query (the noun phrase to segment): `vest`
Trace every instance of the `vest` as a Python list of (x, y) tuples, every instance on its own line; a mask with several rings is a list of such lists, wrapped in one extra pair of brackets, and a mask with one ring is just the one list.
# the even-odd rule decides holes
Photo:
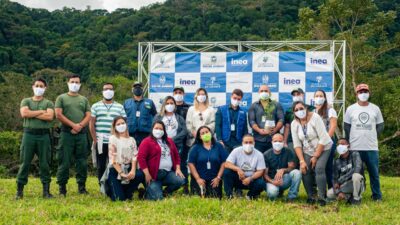
[[(132, 99), (127, 99), (124, 103), (124, 108), (126, 112), (127, 116), (127, 126), (128, 124), (129, 133), (132, 134), (137, 131), (150, 133), (153, 119), (154, 116), (151, 113), (152, 106), (153, 104), (152, 100), (148, 99), (144, 99), (140, 101), (135, 101)], [(140, 110), (140, 117), (136, 117), (136, 112)]]
[[(229, 110), (229, 105), (225, 105), (220, 107), (222, 118), (222, 123), (221, 136), (223, 141), (225, 142), (229, 141), (231, 133), (231, 120)], [(235, 124), (236, 132), (236, 139), (240, 142), (242, 142), (242, 138), (244, 134), (244, 127), (247, 126), (246, 121), (246, 114), (240, 107), (239, 109), (237, 123)]]

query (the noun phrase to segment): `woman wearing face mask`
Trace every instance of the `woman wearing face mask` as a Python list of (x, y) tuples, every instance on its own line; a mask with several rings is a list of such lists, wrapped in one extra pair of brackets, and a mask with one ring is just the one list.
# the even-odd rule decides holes
[[(159, 120), (154, 122), (152, 126), (152, 133), (146, 138), (142, 142), (139, 148), (138, 159), (139, 164), (145, 176), (146, 186), (146, 199), (153, 200), (159, 200), (163, 199), (163, 194), (168, 195), (179, 189), (184, 183), (184, 176), (181, 171), (180, 166), (180, 159), (178, 151), (172, 139), (168, 137), (164, 122)], [(163, 191), (163, 186), (167, 186)]]
[[(123, 201), (132, 199), (133, 192), (143, 180), (143, 173), (137, 169), (137, 158), (138, 152), (135, 140), (128, 134), (126, 119), (118, 115), (113, 121), (112, 126), (112, 134), (109, 139), (109, 150), (108, 183), (110, 186), (109, 195), (113, 202), (117, 200)], [(103, 175), (102, 182), (105, 178)], [(107, 171), (104, 175), (107, 176)]]
[(327, 161), (329, 157), (332, 141), (320, 116), (313, 112), (308, 112), (306, 105), (302, 102), (294, 102), (292, 108), (292, 109), (295, 114), (295, 118), (291, 124), (291, 130), (295, 151), (300, 163), (300, 169), (303, 175), (302, 180), (307, 193), (308, 198), (307, 203), (313, 203), (316, 201), (313, 199), (314, 191), (314, 183), (317, 183), (318, 193), (318, 202), (323, 207), (326, 203), (325, 197), (326, 195), (326, 179), (325, 170)]
[(314, 93), (315, 112), (320, 115), (325, 125), (327, 131), (333, 142), (329, 158), (328, 159), (326, 167), (326, 174), (328, 189), (332, 188), (333, 184), (333, 161), (335, 153), (336, 145), (335, 131), (337, 127), (337, 114), (333, 107), (329, 106), (327, 100), (325, 91), (319, 90)]
[(192, 146), (194, 142), (196, 137), (196, 133), (199, 127), (206, 126), (210, 128), (213, 133), (215, 130), (215, 111), (209, 104), (209, 100), (207, 92), (204, 88), (199, 88), (196, 92), (194, 102), (194, 106), (191, 106), (188, 111), (186, 121), (186, 125), (189, 132), (190, 139), (188, 137), (187, 144), (188, 146)]
[(215, 197), (222, 198), (222, 186), (221, 181), (224, 170), (224, 163), (229, 154), (220, 143), (216, 142), (212, 136), (211, 129), (206, 126), (201, 126), (197, 131), (195, 143), (190, 151), (189, 158), (189, 166), (192, 177), (191, 182), (191, 191), (205, 197)]

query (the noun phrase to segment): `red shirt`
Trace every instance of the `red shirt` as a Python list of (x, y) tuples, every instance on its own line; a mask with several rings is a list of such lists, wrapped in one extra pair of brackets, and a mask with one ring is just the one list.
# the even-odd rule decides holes
[[(142, 141), (139, 147), (139, 151), (137, 157), (140, 168), (143, 170), (147, 168), (152, 178), (155, 180), (157, 179), (157, 175), (159, 168), (161, 156), (161, 148), (157, 142), (153, 137), (149, 136)], [(167, 138), (167, 143), (170, 149), (170, 153), (173, 165), (172, 170), (176, 171), (176, 166), (180, 164), (180, 159), (178, 151), (172, 139)]]

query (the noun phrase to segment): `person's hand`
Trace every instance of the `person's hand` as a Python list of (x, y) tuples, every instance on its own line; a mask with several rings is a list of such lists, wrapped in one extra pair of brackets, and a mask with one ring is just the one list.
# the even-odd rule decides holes
[(73, 134), (77, 134), (80, 133), (72, 129), (70, 132)]
[(129, 180), (133, 180), (135, 177), (135, 172), (136, 171), (132, 170), (127, 174), (127, 179)]
[(318, 159), (316, 158), (318, 157), (313, 156), (311, 159), (311, 168), (314, 169), (316, 165)]
[(302, 173), (302, 174), (306, 174), (308, 168), (307, 167), (307, 163), (306, 165), (305, 161), (301, 161), (300, 164), (300, 169)]
[(196, 131), (192, 131), (192, 135), (195, 139), (196, 137)]
[(199, 186), (200, 188), (200, 186), (205, 187), (206, 185), (206, 183), (204, 179), (201, 179), (200, 176), (197, 180), (196, 178), (196, 181)]
[(247, 186), (251, 183), (252, 179), (253, 178), (250, 177), (243, 179), (242, 182), (243, 185)]
[(219, 141), (220, 144), (224, 147), (225, 147), (224, 143), (222, 142), (224, 141)]
[(127, 179), (128, 175), (124, 173), (120, 173), (120, 177), (124, 179)]
[(93, 139), (93, 146), (96, 147), (97, 145), (97, 138)]
[(279, 171), (278, 169), (274, 178), (274, 180), (282, 180), (285, 170), (283, 169), (279, 169)]
[(278, 187), (283, 185), (283, 180), (282, 179), (276, 180), (278, 179), (274, 179), (272, 183), (274, 185)]
[(219, 186), (221, 179), (218, 177), (217, 177), (213, 179), (211, 183), (212, 187), (215, 188)]
[(257, 132), (261, 135), (269, 135), (270, 134), (270, 130), (263, 129), (259, 129), (259, 132)]
[(337, 199), (339, 200), (343, 200), (347, 198), (346, 197), (344, 193), (342, 192), (341, 191), (338, 195)]
[(185, 178), (184, 174), (182, 173), (180, 169), (176, 169), (176, 173), (175, 171), (176, 176), (183, 178)]
[(245, 178), (245, 174), (243, 170), (239, 169), (237, 172), (238, 175), (240, 180), (246, 179)]
[(334, 184), (334, 189), (339, 189), (340, 187), (341, 186), (337, 183)]
[(146, 175), (145, 173), (145, 180), (147, 185), (149, 185), (153, 179), (152, 178), (150, 174)]
[(78, 123), (79, 124), (74, 124), (72, 127), (72, 129), (78, 133), (80, 132), (83, 127)]

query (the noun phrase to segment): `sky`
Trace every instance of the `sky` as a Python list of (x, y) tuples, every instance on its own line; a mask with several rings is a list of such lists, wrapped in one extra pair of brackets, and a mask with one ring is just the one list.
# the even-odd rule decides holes
[(92, 9), (105, 9), (111, 12), (118, 8), (130, 8), (139, 9), (142, 7), (153, 3), (166, 1), (164, 0), (11, 0), (17, 2), (28, 7), (35, 8), (43, 8), (52, 11), (57, 9), (61, 9), (64, 7), (74, 8), (83, 10), (87, 8), (88, 4)]

